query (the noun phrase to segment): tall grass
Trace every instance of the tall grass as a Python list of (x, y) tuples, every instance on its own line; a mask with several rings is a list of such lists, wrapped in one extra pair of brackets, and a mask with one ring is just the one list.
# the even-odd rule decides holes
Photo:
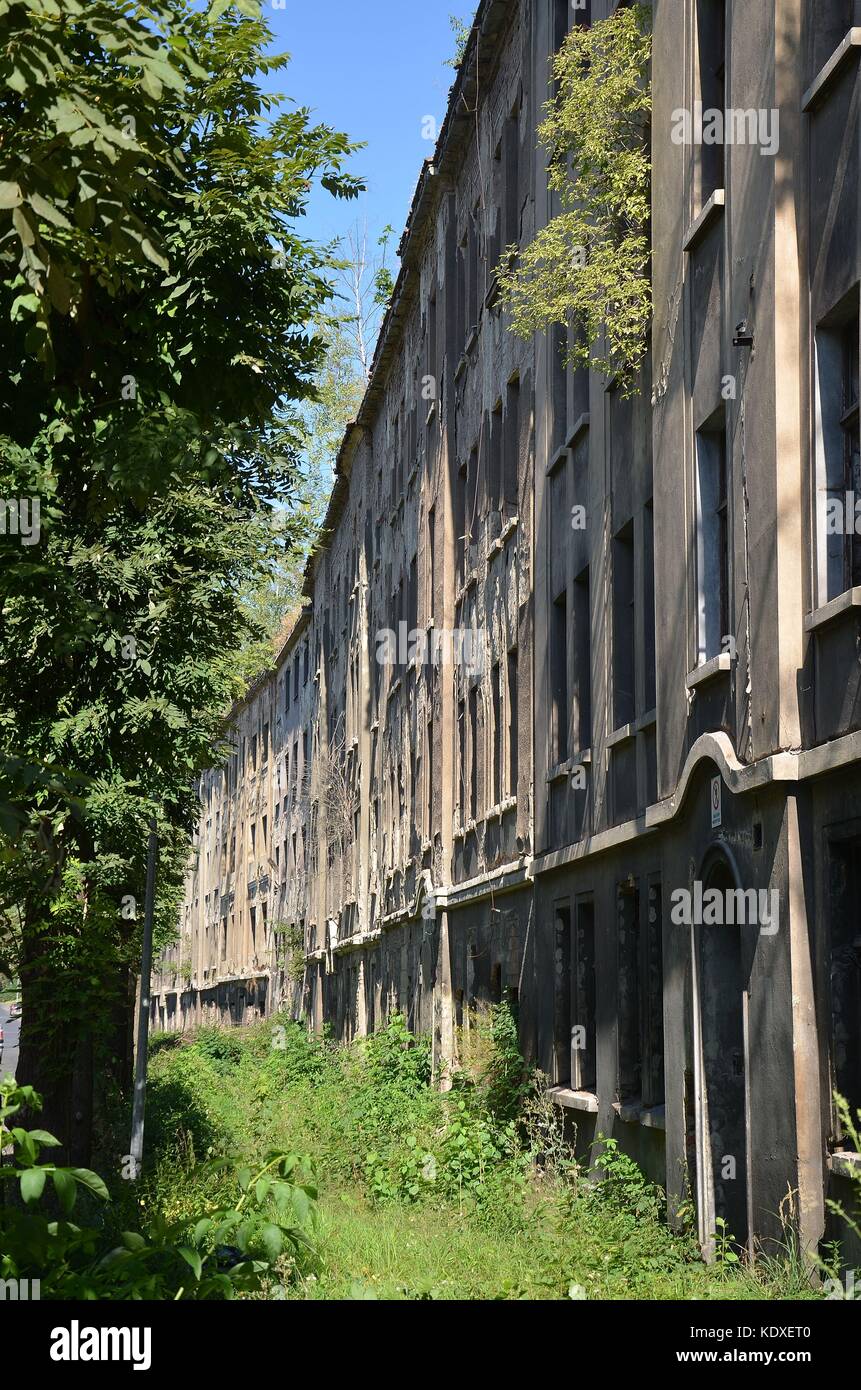
[(663, 1196), (611, 1142), (605, 1144), (600, 1178), (577, 1165), (541, 1077), (529, 1074), (517, 1049), (516, 1028), (504, 1005), (474, 1021), (464, 1064), (445, 1095), (434, 1086), (428, 1043), (411, 1035), (400, 1015), (374, 1036), (340, 1047), (283, 1016), (241, 1031), (202, 1030), (190, 1038), (153, 1039), (146, 1131), (154, 1156), (136, 1196), (145, 1213), (166, 1209), (176, 1218), (200, 1203), (199, 1160), (244, 1148), (249, 1158), (273, 1148), (309, 1155), (320, 1191), (316, 1262), (288, 1291), (289, 1298), (660, 1299), (804, 1298), (816, 1296), (799, 1261), (774, 1259), (754, 1265), (703, 1265), (691, 1233), (674, 1234), (663, 1221)]

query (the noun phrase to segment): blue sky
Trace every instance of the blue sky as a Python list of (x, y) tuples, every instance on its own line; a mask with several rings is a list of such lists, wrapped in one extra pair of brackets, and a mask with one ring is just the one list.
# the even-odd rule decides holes
[(320, 242), (345, 233), (358, 220), (367, 223), (370, 244), (388, 223), (394, 228), (393, 251), (401, 235), (422, 161), (433, 153), (434, 142), (422, 138), (422, 119), (430, 114), (440, 127), (455, 69), (443, 65), (456, 49), (448, 15), (471, 20), (476, 5), (468, 0), (286, 0), (286, 9), (274, 9), (270, 0), (263, 0), (264, 13), (275, 34), (275, 49), (291, 53), (290, 67), (269, 85), (314, 110), (315, 118), (368, 143), (352, 162), (351, 171), (364, 177), (369, 191), (358, 200), (344, 203), (323, 192), (316, 193), (302, 232)]

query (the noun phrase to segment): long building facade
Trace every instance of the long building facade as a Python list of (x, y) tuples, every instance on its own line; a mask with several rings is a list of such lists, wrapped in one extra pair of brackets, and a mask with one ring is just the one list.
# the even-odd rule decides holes
[(861, 479), (859, 432), (861, 0), (654, 0), (651, 121), (653, 326), (638, 391), (628, 398), (599, 372), (565, 368), (565, 328), (525, 341), (514, 336), (498, 299), (495, 269), (503, 247), (527, 244), (557, 210), (535, 135), (551, 85), (550, 60), (571, 25), (601, 22), (617, 7), (607, 0), (482, 0), (433, 155), (423, 166), (400, 251), (401, 268), (362, 408), (342, 443), (323, 542), (307, 567), (306, 603), (276, 661), (235, 712), (233, 757), (201, 780), (201, 817), (179, 935), (154, 984), (153, 1021), (171, 1029), (211, 1019), (245, 1020), (283, 1007), (344, 1039), (375, 1029), (396, 1009), (431, 1039), (441, 1069), (451, 1065), (474, 1006), (504, 999), (516, 1006), (524, 1055), (543, 1070), (584, 1145), (611, 1134), (667, 1187), (672, 1209), (692, 1198), (707, 1252), (720, 1216), (740, 1243), (779, 1238), (785, 1196), (807, 1247), (826, 1232), (826, 1196), (839, 1196), (857, 1158), (842, 1130), (832, 1091), (861, 1106)]

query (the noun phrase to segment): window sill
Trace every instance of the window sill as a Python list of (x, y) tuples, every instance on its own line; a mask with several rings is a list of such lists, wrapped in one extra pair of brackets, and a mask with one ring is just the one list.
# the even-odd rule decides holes
[(574, 425), (573, 429), (569, 438), (567, 448), (572, 448), (579, 437), (583, 432), (589, 428), (590, 422), (590, 414), (587, 410), (580, 415)]
[(507, 521), (502, 528), (498, 537), (489, 545), (486, 558), (488, 562), (503, 550), (509, 537), (516, 531), (518, 523), (518, 519), (515, 515)]
[(854, 50), (861, 48), (861, 27), (852, 27), (817, 75), (802, 97), (802, 110), (808, 113), (826, 93)]
[(562, 445), (555, 451), (546, 467), (546, 475), (550, 476), (567, 460), (568, 452), (568, 445)]
[(725, 204), (725, 190), (721, 188), (715, 190), (709, 198), (699, 215), (691, 225), (683, 240), (683, 252), (689, 252), (695, 247), (716, 220), (723, 216)]
[(460, 358), (455, 369), (454, 376), (455, 383), (460, 377), (464, 372), (468, 364), (468, 359), (464, 351)]
[(606, 741), (606, 748), (611, 749), (633, 740), (637, 732), (637, 722), (631, 722), (619, 727), (608, 735)]
[(478, 822), (475, 820), (469, 820), (454, 830), (454, 840), (460, 840), (465, 839), (468, 835), (475, 832)]
[(614, 1103), (613, 1108), (615, 1112), (624, 1123), (638, 1123), (645, 1127), (661, 1130), (665, 1130), (665, 1105), (644, 1106), (639, 1098), (626, 1101), (618, 1101)]
[(478, 579), (477, 571), (473, 570), (466, 579), (460, 591), (456, 594), (455, 603), (456, 607), (461, 604), (471, 590), (477, 585)]
[(496, 271), (494, 269), (487, 292), (484, 299), (484, 305), (488, 310), (492, 308), (498, 298), (499, 290), (499, 283)]
[(807, 614), (804, 619), (804, 628), (806, 632), (815, 631), (825, 626), (853, 608), (861, 608), (861, 586), (856, 586), (845, 591), (824, 605)]
[(690, 691), (700, 685), (704, 684), (729, 671), (732, 665), (732, 659), (730, 653), (722, 652), (700, 664), (687, 674), (685, 680), (686, 689)]
[(468, 356), (477, 343), (478, 339), (478, 329), (477, 325), (473, 325), (470, 329), (468, 333), (464, 349), (464, 355)]
[(495, 820), (501, 820), (505, 814), (516, 807), (517, 801), (516, 796), (509, 796), (487, 810), (485, 817), (485, 823)]
[(549, 1087), (547, 1093), (552, 1102), (564, 1108), (590, 1113), (598, 1113), (598, 1096), (591, 1092), (574, 1090), (565, 1086)]
[(566, 779), (570, 774), (572, 763), (570, 759), (569, 758), (549, 769), (546, 775), (546, 780), (548, 784)]
[(839, 1150), (827, 1155), (827, 1165), (830, 1171), (838, 1176), (856, 1179), (861, 1175), (861, 1154), (845, 1150)]

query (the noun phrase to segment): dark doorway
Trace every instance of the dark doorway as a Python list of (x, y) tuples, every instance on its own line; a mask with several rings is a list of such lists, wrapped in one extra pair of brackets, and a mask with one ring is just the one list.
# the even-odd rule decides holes
[[(727, 1225), (715, 1229), (742, 1247), (747, 1244), (749, 1224), (747, 1190), (745, 1042), (743, 1001), (744, 989), (740, 931), (737, 925), (701, 925), (700, 930), (700, 978), (699, 985), (705, 1101), (704, 1111), (708, 1130), (715, 1224), (721, 1218)], [(708, 873), (703, 886), (704, 893), (714, 888), (726, 895), (738, 887), (727, 860), (718, 859)]]

